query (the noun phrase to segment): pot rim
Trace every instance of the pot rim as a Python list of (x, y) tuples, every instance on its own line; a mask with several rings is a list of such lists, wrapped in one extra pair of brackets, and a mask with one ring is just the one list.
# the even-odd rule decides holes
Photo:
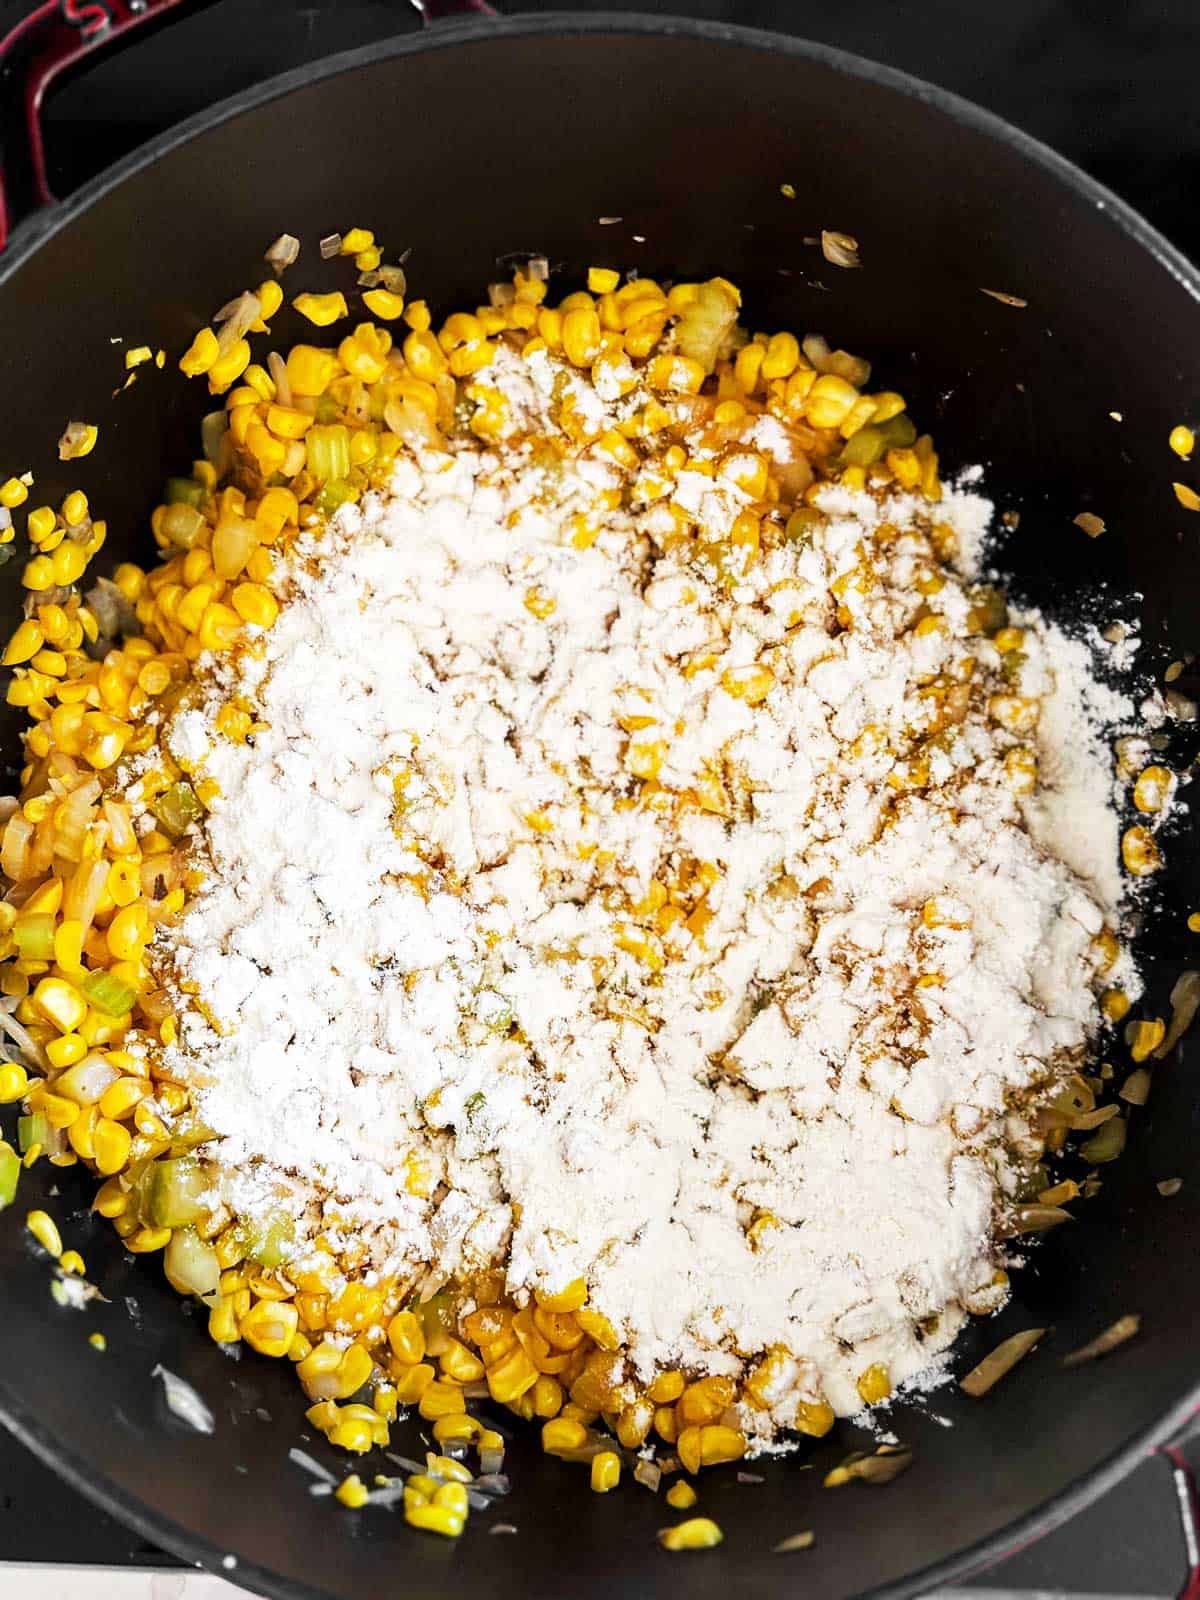
[[(223, 100), (148, 141), (59, 202), (18, 222), (0, 259), (0, 290), (47, 242), (132, 176), (181, 146), (236, 117), (309, 86), (387, 60), (494, 38), (628, 34), (699, 39), (714, 44), (773, 51), (805, 60), (920, 101), (951, 122), (968, 127), (1005, 146), (1096, 207), (1200, 303), (1200, 270), (1128, 203), (1043, 142), (961, 96), (902, 71), (825, 44), (750, 27), (691, 18), (614, 12), (584, 14), (553, 12), (445, 22), (427, 30), (343, 52), (274, 77)], [(327, 1593), (238, 1557), (233, 1568), (224, 1567), (222, 1546), (151, 1509), (106, 1476), (99, 1478), (69, 1444), (40, 1423), (16, 1390), (0, 1377), (0, 1423), (83, 1497), (174, 1556), (277, 1600), (330, 1600)], [(1200, 1377), (1165, 1414), (1042, 1505), (986, 1537), (897, 1580), (861, 1593), (859, 1600), (904, 1600), (976, 1573), (1054, 1530), (1112, 1489), (1151, 1453), (1165, 1446), (1200, 1409)]]

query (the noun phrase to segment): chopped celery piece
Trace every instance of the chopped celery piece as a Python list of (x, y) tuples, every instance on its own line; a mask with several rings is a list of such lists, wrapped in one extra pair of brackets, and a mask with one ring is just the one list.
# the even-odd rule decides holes
[(337, 424), (328, 426), (315, 426), (309, 429), (305, 437), (306, 459), (308, 471), (317, 479), (327, 483), (346, 479), (351, 469), (349, 432), (345, 425)]
[(910, 417), (902, 413), (877, 426), (879, 432), (884, 436), (884, 449), (908, 448), (914, 443), (917, 436), (916, 428)]
[(7, 1143), (0, 1141), (0, 1211), (11, 1204), (15, 1198), (21, 1167), (20, 1157)]
[(122, 1017), (130, 1012), (136, 998), (136, 990), (106, 970), (86, 973), (78, 986), (89, 1002), (99, 1010), (112, 1017)]
[(280, 1212), (269, 1218), (246, 1225), (246, 1254), (265, 1268), (275, 1268), (281, 1264), (294, 1238), (294, 1222), (290, 1216)]
[(356, 498), (356, 491), (352, 485), (342, 479), (326, 483), (317, 497), (316, 503), (319, 510), (324, 516), (330, 516), (342, 505)]
[(21, 1116), (18, 1120), (18, 1143), (21, 1154), (26, 1154), (36, 1146), (45, 1147), (50, 1141), (51, 1129), (47, 1118), (42, 1112)]
[(13, 926), (12, 935), (20, 960), (51, 961), (54, 954), (54, 918), (49, 914), (32, 914), (17, 921)]
[(192, 823), (198, 820), (203, 814), (203, 808), (190, 784), (183, 782), (177, 782), (164, 791), (154, 803), (152, 809), (156, 818), (166, 833), (173, 838), (180, 838)]
[(206, 525), (204, 517), (197, 508), (189, 504), (178, 503), (168, 506), (161, 521), (161, 532), (177, 549), (188, 550), (193, 548), (199, 535)]
[(883, 455), (887, 447), (882, 429), (870, 426), (864, 426), (851, 436), (847, 441), (842, 452), (842, 461), (847, 464), (864, 467), (872, 465)]
[(194, 1156), (174, 1159), (164, 1159), (153, 1162), (145, 1175), (143, 1196), (145, 1213), (153, 1227), (181, 1228), (192, 1224), (205, 1215), (208, 1208), (201, 1201), (201, 1197), (209, 1191), (210, 1183), (201, 1164)]
[(204, 486), (192, 478), (172, 477), (167, 479), (164, 494), (164, 502), (169, 505), (178, 504), (185, 504), (199, 510), (203, 505), (207, 495)]

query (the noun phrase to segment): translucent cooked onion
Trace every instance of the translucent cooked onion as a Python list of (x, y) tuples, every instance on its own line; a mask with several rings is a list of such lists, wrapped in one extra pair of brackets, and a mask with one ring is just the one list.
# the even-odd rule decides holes
[(215, 1430), (215, 1419), (213, 1413), (195, 1389), (171, 1371), (157, 1364), (152, 1370), (151, 1377), (161, 1377), (167, 1409), (182, 1421), (201, 1433), (212, 1434)]
[(1171, 1051), (1182, 1036), (1192, 1025), (1200, 1006), (1200, 971), (1188, 969), (1182, 973), (1171, 990), (1170, 999), (1172, 1014), (1165, 1036), (1153, 1052), (1156, 1059), (1162, 1059)]
[(339, 255), (342, 247), (342, 237), (340, 233), (334, 233), (321, 238), (319, 242), (319, 252), (322, 259), (330, 259)]
[(832, 230), (822, 230), (820, 237), (822, 252), (826, 260), (838, 267), (850, 269), (860, 267), (859, 247), (857, 239), (848, 234)]
[(987, 288), (981, 288), (981, 292), (1002, 304), (1016, 308), (1026, 308), (1029, 302), (1022, 298), (1008, 293)]
[(85, 602), (96, 619), (100, 635), (105, 641), (137, 632), (137, 620), (133, 606), (117, 585), (107, 578), (100, 577), (85, 597)]
[(1012, 1226), (1002, 1232), (1004, 1237), (1045, 1231), (1075, 1220), (1071, 1213), (1059, 1207), (1040, 1204), (1021, 1204), (1013, 1208)]
[(164, 1272), (172, 1287), (180, 1294), (204, 1297), (217, 1293), (221, 1271), (215, 1249), (200, 1238), (193, 1228), (185, 1227), (174, 1230), (164, 1253)]
[(300, 242), (296, 237), (284, 232), (272, 244), (265, 253), (264, 258), (278, 277), (297, 260), (300, 250)]
[(826, 1475), (823, 1481), (825, 1487), (838, 1487), (855, 1480), (877, 1486), (891, 1482), (910, 1467), (914, 1458), (912, 1450), (901, 1446), (883, 1446), (873, 1455), (855, 1453)]
[(788, 1553), (811, 1548), (815, 1542), (815, 1535), (812, 1530), (807, 1530), (788, 1537), (772, 1547), (772, 1553)]
[(1119, 1318), (1095, 1338), (1064, 1357), (1061, 1363), (1063, 1367), (1074, 1367), (1102, 1357), (1134, 1337), (1140, 1329), (1142, 1317), (1138, 1314), (1128, 1314)]
[(1021, 1331), (1004, 1340), (960, 1380), (960, 1388), (973, 1397), (982, 1397), (1022, 1359), (1034, 1349), (1046, 1332), (1046, 1328), (1034, 1328)]
[(247, 291), (228, 303), (215, 315), (214, 322), (220, 325), (218, 344), (221, 358), (228, 355), (254, 323), (261, 318), (262, 302), (254, 292)]

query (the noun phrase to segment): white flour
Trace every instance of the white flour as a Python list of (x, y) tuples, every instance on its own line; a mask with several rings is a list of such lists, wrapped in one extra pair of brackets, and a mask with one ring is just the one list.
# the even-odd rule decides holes
[[(175, 720), (169, 744), (183, 766), (217, 779), (222, 795), (207, 824), (211, 874), (164, 956), (217, 1025), (189, 1010), (170, 1062), (219, 1136), (223, 1194), (238, 1208), (263, 1211), (288, 1186), (311, 1231), (364, 1240), (371, 1269), (428, 1284), (503, 1259), (516, 1296), (583, 1275), (644, 1376), (671, 1364), (730, 1374), (774, 1344), (805, 1358), (799, 1381), (843, 1412), (859, 1409), (855, 1377), (878, 1360), (897, 1383), (928, 1366), (974, 1305), (995, 1303), (994, 1214), (1015, 1181), (1006, 1151), (1025, 1126), (1017, 1103), (1080, 1057), (1095, 1026), (1093, 935), (1118, 915), (1118, 837), (1107, 758), (1094, 730), (1129, 708), (1094, 687), (1084, 650), (1035, 617), (1026, 618), (1025, 677), (1045, 697), (1039, 729), (1017, 736), (988, 719), (988, 698), (1010, 694), (995, 646), (968, 631), (969, 596), (955, 578), (924, 600), (913, 583), (930, 566), (920, 503), (901, 497), (886, 512), (901, 532), (874, 553), (874, 581), (854, 586), (881, 511), (868, 496), (828, 492), (829, 523), (809, 540), (766, 553), (730, 594), (649, 542), (665, 511), (609, 512), (594, 544), (579, 550), (571, 521), (617, 473), (596, 458), (549, 474), (472, 448), (399, 466), (389, 495), (348, 510), (297, 554), (281, 619), (238, 668), (211, 666), (205, 702)], [(963, 577), (977, 570), (988, 506), (962, 489), (937, 511), (957, 529)], [(264, 724), (251, 746), (216, 736), (214, 713), (236, 686)], [(1005, 780), (1005, 755), (1017, 744), (1036, 750), (1048, 791), (1026, 805)], [(924, 787), (898, 787), (912, 730), (937, 731)], [(743, 691), (765, 667), (774, 683), (760, 704)], [(944, 626), (914, 633), (922, 605)]]

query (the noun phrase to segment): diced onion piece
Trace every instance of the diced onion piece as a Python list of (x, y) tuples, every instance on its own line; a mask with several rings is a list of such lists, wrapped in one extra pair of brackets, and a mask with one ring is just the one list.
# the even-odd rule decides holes
[(211, 1410), (192, 1386), (161, 1365), (157, 1365), (152, 1369), (151, 1376), (161, 1377), (167, 1407), (171, 1413), (200, 1433), (211, 1434), (215, 1431), (215, 1419)]
[(1200, 1007), (1200, 971), (1190, 969), (1183, 972), (1174, 984), (1170, 996), (1172, 1014), (1165, 1036), (1153, 1052), (1155, 1059), (1164, 1058), (1175, 1046), (1178, 1041), (1191, 1026)]
[(1004, 1340), (960, 1380), (960, 1388), (973, 1397), (982, 1397), (1025, 1356), (1034, 1349), (1046, 1332), (1046, 1328), (1034, 1328), (1021, 1331)]
[(264, 258), (278, 277), (297, 260), (300, 250), (300, 242), (296, 237), (284, 232), (275, 240), (264, 254)]
[(825, 259), (835, 266), (850, 269), (861, 267), (861, 262), (858, 252), (858, 240), (849, 234), (832, 230), (821, 230), (821, 248)]
[(1128, 1314), (1119, 1318), (1095, 1338), (1064, 1357), (1061, 1364), (1065, 1367), (1074, 1367), (1098, 1358), (1107, 1354), (1132, 1338), (1139, 1332), (1142, 1317), (1138, 1314)]

